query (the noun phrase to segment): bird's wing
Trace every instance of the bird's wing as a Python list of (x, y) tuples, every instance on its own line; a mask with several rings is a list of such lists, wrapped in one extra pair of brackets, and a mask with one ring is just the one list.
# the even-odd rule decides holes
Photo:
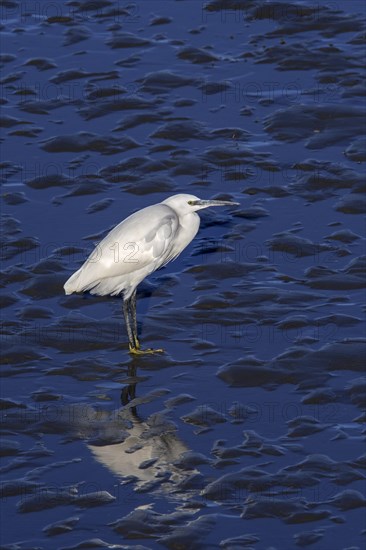
[(143, 209), (133, 214), (114, 228), (98, 245), (82, 267), (84, 282), (89, 285), (94, 281), (98, 281), (107, 277), (114, 277), (123, 276), (149, 266), (152, 271), (163, 265), (171, 250), (174, 237), (179, 227), (179, 220), (177, 215), (169, 206), (162, 204), (156, 204)]

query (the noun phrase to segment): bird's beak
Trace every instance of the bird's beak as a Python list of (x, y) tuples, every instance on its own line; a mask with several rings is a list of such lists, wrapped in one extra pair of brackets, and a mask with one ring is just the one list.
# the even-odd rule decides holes
[(200, 208), (204, 208), (214, 206), (232, 206), (239, 205), (239, 203), (230, 201), (218, 200), (195, 200), (197, 201), (192, 201), (191, 204), (195, 206), (199, 206)]

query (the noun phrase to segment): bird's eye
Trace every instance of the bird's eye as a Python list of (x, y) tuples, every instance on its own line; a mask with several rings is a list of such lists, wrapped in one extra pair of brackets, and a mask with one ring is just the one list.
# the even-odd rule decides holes
[(194, 203), (194, 201), (190, 200), (189, 199), (188, 204), (192, 206)]

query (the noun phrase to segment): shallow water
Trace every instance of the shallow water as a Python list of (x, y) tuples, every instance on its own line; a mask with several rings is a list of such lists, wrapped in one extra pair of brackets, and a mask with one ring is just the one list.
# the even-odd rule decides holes
[[(309, 545), (316, 550), (363, 548), (365, 535), (364, 374), (365, 350), (364, 329), (365, 246), (364, 225), (365, 100), (364, 71), (365, 17), (363, 2), (338, 3), (230, 1), (143, 1), (128, 3), (106, 0), (47, 3), (9, 0), (0, 7), (6, 48), (0, 59), (2, 66), (2, 265), (3, 345), (2, 368), (2, 545), (3, 549), (112, 548), (244, 548), (289, 550)], [(144, 346), (165, 347), (165, 355), (129, 358), (120, 299), (64, 295), (62, 285), (103, 235), (129, 213), (179, 192), (238, 200), (241, 207), (203, 212), (200, 234), (178, 259), (140, 285), (138, 297), (139, 330)]]

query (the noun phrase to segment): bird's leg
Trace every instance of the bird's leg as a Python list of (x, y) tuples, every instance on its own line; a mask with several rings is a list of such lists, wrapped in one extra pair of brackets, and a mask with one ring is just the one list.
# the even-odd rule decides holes
[(130, 350), (135, 348), (135, 343), (133, 335), (132, 326), (131, 328), (130, 318), (129, 303), (130, 299), (123, 299), (123, 310), (125, 321), (127, 332), (129, 342), (129, 346)]
[(159, 353), (164, 351), (161, 349), (155, 349), (149, 348), (145, 350), (141, 349), (140, 344), (138, 339), (137, 326), (136, 303), (136, 289), (129, 299), (125, 300), (123, 303), (124, 312), (126, 323), (129, 341), (129, 350), (131, 354), (136, 355)]
[(136, 305), (136, 290), (134, 290), (129, 301), (130, 315), (131, 315), (132, 323), (132, 329), (133, 337), (136, 349), (140, 349), (140, 344), (138, 338), (137, 322)]

